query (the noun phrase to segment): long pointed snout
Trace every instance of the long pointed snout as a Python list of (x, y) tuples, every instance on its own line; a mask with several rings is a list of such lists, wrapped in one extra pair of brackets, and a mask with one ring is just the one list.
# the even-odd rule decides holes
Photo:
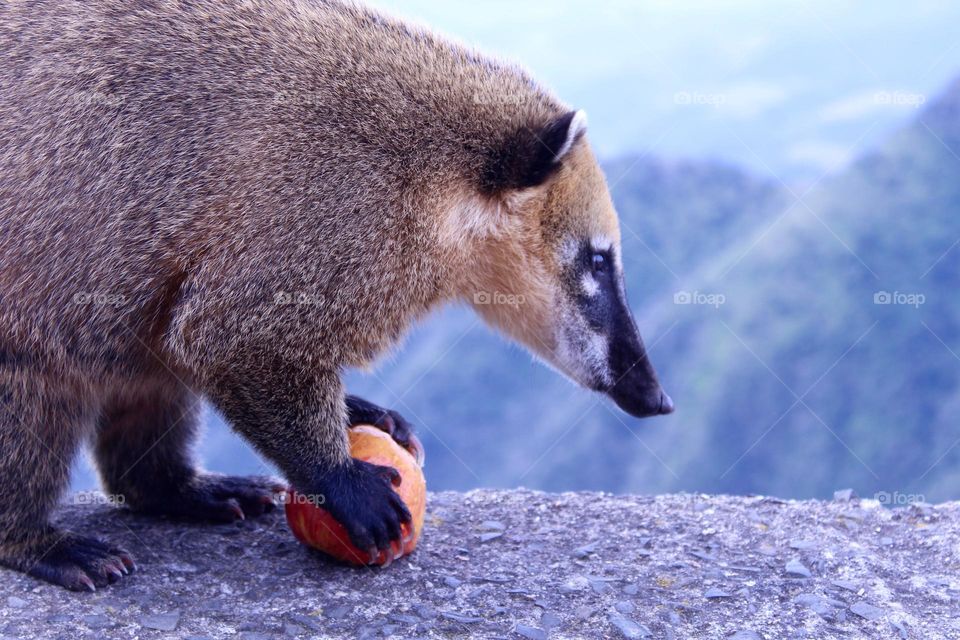
[(609, 354), (609, 365), (614, 384), (606, 390), (607, 395), (623, 410), (633, 416), (640, 418), (673, 413), (675, 407), (672, 399), (662, 388), (632, 316), (622, 296), (622, 305), (618, 313), (614, 314), (613, 330), (610, 337)]

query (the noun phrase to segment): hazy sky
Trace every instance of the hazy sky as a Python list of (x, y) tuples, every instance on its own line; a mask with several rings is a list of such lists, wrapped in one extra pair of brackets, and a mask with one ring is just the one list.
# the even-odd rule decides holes
[(839, 167), (904, 121), (960, 71), (960, 3), (943, 1), (885, 2), (851, 2), (820, 0), (801, 2), (678, 0), (551, 0), (458, 2), (446, 0), (377, 0), (372, 3), (392, 13), (420, 21), (488, 52), (522, 62), (572, 105), (588, 109), (593, 142), (603, 156), (634, 152), (677, 157), (721, 157), (791, 180), (808, 180)]

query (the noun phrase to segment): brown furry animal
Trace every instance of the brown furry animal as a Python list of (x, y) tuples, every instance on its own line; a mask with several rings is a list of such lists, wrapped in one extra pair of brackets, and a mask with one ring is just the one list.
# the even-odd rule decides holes
[(429, 309), (448, 301), (467, 300), (488, 320), (572, 379), (611, 396), (625, 410), (640, 417), (673, 410), (645, 355), (623, 292), (617, 220), (601, 173), (584, 137), (585, 120), (517, 69), (358, 6), (331, 0), (14, 0), (0, 4), (0, 529), (0, 563), (74, 589), (95, 589), (133, 569), (131, 555), (106, 543), (56, 530), (48, 522), (78, 447), (89, 438), (106, 488), (138, 511), (224, 521), (269, 509), (276, 481), (215, 476), (197, 470), (190, 455), (200, 397), (205, 397), (303, 493), (321, 495), (361, 548), (387, 548), (409, 515), (390, 487), (395, 471), (350, 459), (343, 426), (370, 420), (417, 448), (403, 418), (343, 392), (341, 370), (368, 365)]

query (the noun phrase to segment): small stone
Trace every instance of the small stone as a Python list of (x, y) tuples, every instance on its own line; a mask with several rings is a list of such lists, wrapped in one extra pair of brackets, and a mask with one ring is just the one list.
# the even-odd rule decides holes
[(452, 576), (445, 576), (443, 579), (444, 582), (448, 587), (455, 588), (461, 585), (462, 581)]
[(28, 602), (20, 597), (14, 596), (9, 596), (7, 599), (7, 606), (11, 608), (23, 608), (28, 606)]
[(709, 589), (704, 593), (704, 597), (708, 599), (712, 599), (725, 598), (731, 597), (730, 594), (718, 588), (714, 587)]
[(833, 585), (838, 587), (849, 591), (854, 592), (858, 591), (858, 587), (853, 583), (849, 581), (845, 580), (836, 580), (832, 581)]
[(590, 584), (591, 588), (595, 593), (602, 594), (610, 591), (611, 589), (610, 585), (606, 581), (598, 579), (590, 579)]
[(576, 548), (573, 552), (574, 557), (580, 559), (584, 559), (588, 557), (595, 552), (596, 548), (596, 543), (592, 543)]
[(632, 583), (627, 585), (623, 588), (623, 593), (627, 595), (635, 595), (639, 592), (639, 588), (637, 584)]
[(547, 640), (548, 635), (543, 629), (522, 624), (517, 624), (514, 629), (515, 632), (521, 636), (530, 640)]
[(174, 631), (177, 627), (180, 621), (181, 613), (178, 609), (171, 612), (144, 616), (141, 620), (140, 624), (144, 627), (151, 629), (162, 631)]
[(817, 548), (817, 542), (812, 540), (794, 540), (789, 543), (790, 548), (797, 550), (809, 550)]
[(793, 559), (786, 563), (785, 568), (786, 573), (807, 578), (811, 577), (811, 572), (804, 564), (797, 559)]
[(482, 522), (479, 528), (483, 531), (505, 531), (505, 526), (502, 522), (494, 520), (488, 520), (483, 522)]
[(401, 624), (410, 625), (414, 625), (419, 623), (419, 619), (412, 615), (401, 613), (393, 613), (388, 616), (390, 620)]
[(882, 617), (883, 613), (881, 609), (864, 602), (858, 602), (850, 606), (850, 611), (855, 614), (867, 620), (874, 621)]
[(482, 618), (474, 616), (469, 616), (453, 612), (442, 612), (441, 614), (443, 617), (453, 621), (465, 624), (470, 624), (482, 622)]
[(352, 607), (344, 605), (339, 606), (334, 606), (328, 607), (323, 610), (323, 615), (328, 618), (333, 619), (342, 619), (352, 612)]
[(480, 534), (479, 539), (481, 543), (485, 543), (502, 537), (504, 533), (500, 532), (490, 532), (486, 533)]
[(425, 620), (431, 620), (435, 619), (438, 615), (438, 613), (435, 609), (428, 605), (422, 604), (413, 606), (413, 611), (421, 618)]
[(549, 631), (560, 626), (562, 621), (558, 615), (552, 612), (546, 611), (542, 614), (540, 621), (541, 627)]
[(298, 626), (302, 626), (314, 632), (320, 632), (325, 628), (317, 620), (310, 616), (302, 614), (292, 613), (286, 617)]
[(890, 537), (881, 537), (880, 540), (880, 544), (883, 546), (890, 546), (894, 544), (894, 540)]
[(108, 616), (101, 614), (90, 614), (82, 617), (82, 620), (85, 625), (91, 629), (103, 629), (115, 626), (115, 624)]
[(710, 554), (698, 551), (690, 551), (689, 554), (699, 559), (709, 562), (716, 562), (716, 557)]
[(586, 605), (582, 605), (575, 608), (574, 612), (578, 619), (582, 620), (586, 620), (593, 616), (595, 609)]
[(583, 576), (573, 576), (561, 585), (558, 590), (562, 593), (573, 593), (583, 591), (590, 586), (589, 580)]
[(626, 601), (620, 601), (616, 603), (615, 602), (614, 607), (616, 611), (622, 614), (628, 615), (632, 614), (635, 610), (635, 606), (633, 603)]
[(611, 614), (609, 617), (610, 622), (620, 631), (623, 637), (629, 640), (633, 640), (641, 638), (649, 637), (653, 634), (645, 626), (641, 625), (630, 619), (618, 614)]
[(306, 628), (288, 622), (283, 624), (283, 631), (284, 635), (291, 636), (295, 637), (306, 633)]
[(739, 630), (729, 637), (729, 640), (762, 640), (761, 636), (757, 632), (750, 630)]
[(833, 495), (835, 501), (842, 502), (848, 502), (856, 498), (856, 494), (853, 489), (844, 489), (835, 491)]
[(793, 602), (798, 605), (810, 609), (822, 617), (827, 618), (832, 618), (833, 608), (826, 599), (816, 594), (810, 593), (801, 593), (793, 598)]
[(908, 633), (906, 628), (902, 622), (896, 621), (890, 621), (891, 626), (897, 630), (902, 640), (908, 640)]
[(397, 625), (388, 624), (381, 627), (381, 634), (385, 637), (393, 637), (398, 629)]

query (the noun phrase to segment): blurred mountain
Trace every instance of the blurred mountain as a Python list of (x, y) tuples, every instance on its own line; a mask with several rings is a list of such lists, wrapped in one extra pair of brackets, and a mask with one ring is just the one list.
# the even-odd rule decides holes
[[(960, 477), (960, 317), (960, 95), (960, 81), (920, 112), (915, 121), (843, 172), (801, 193), (773, 176), (763, 178), (714, 162), (671, 162), (634, 156), (604, 166), (622, 221), (623, 251), (630, 300), (660, 376), (679, 407), (673, 416), (640, 422), (623, 414), (604, 399), (577, 388), (484, 328), (469, 310), (458, 308), (443, 310), (412, 333), (405, 346), (373, 373), (350, 375), (350, 391), (402, 412), (417, 425), (428, 451), (427, 476), (432, 489), (526, 486), (551, 490), (586, 489), (648, 493), (680, 490), (822, 497), (843, 486), (893, 501), (954, 498)], [(215, 418), (201, 452), (211, 468), (237, 472), (257, 471), (263, 463)], [(704, 304), (676, 304), (684, 298)]]
[[(596, 397), (576, 389), (475, 324), (470, 313), (449, 310), (415, 335), (397, 359), (374, 377), (357, 379), (354, 387), (405, 412), (421, 426), (431, 457), (427, 473), (435, 487), (451, 488), (526, 485), (555, 490), (580, 488), (648, 492), (680, 489), (732, 493), (762, 492), (796, 497), (825, 496), (840, 486), (853, 486), (863, 495), (888, 495), (892, 501), (922, 495), (928, 500), (948, 497), (960, 478), (960, 434), (955, 417), (960, 406), (960, 333), (957, 290), (960, 261), (960, 81), (920, 113), (916, 121), (844, 172), (800, 194), (772, 177), (765, 181), (720, 164), (624, 158), (605, 167), (621, 217), (629, 294), (653, 358), (679, 408), (675, 416), (636, 422)], [(723, 304), (674, 304), (677, 292)]]

